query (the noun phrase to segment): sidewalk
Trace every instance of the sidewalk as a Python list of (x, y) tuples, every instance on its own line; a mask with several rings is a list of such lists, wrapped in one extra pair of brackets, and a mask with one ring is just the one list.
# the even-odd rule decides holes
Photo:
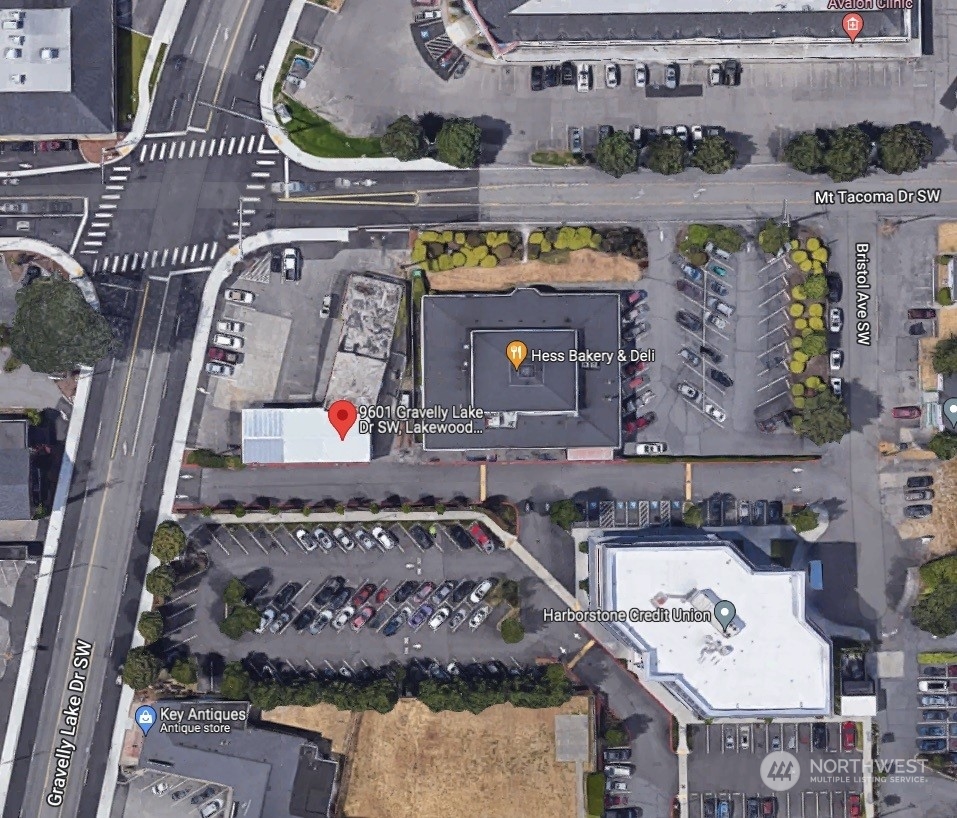
[(62, 249), (44, 241), (22, 237), (0, 237), (0, 251), (21, 251), (44, 256), (57, 264), (66, 271), (73, 283), (79, 288), (85, 299), (95, 311), (100, 311), (100, 304), (94, 286), (82, 267), (72, 256)]
[(310, 155), (292, 143), (275, 114), (273, 95), (288, 45), (294, 35), (299, 19), (308, 0), (292, 0), (278, 37), (260, 86), (260, 111), (267, 133), (277, 148), (293, 162), (313, 170), (333, 172), (422, 171), (446, 171), (458, 169), (432, 159), (426, 159), (404, 162), (391, 158), (330, 159)]

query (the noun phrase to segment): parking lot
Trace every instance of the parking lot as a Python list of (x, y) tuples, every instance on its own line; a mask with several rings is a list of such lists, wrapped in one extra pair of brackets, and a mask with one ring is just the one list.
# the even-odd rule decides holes
[[(692, 750), (689, 759), (689, 818), (736, 818), (771, 818), (797, 816), (804, 818), (856, 818), (864, 813), (860, 798), (862, 790), (858, 726), (849, 722), (755, 723), (693, 725), (690, 739)], [(762, 761), (771, 753), (782, 752), (783, 768), (769, 773), (767, 784), (763, 778)]]
[[(562, 607), (562, 603), (509, 552), (481, 544), (490, 533), (465, 520), (462, 527), (452, 523), (412, 525), (369, 522), (360, 524), (331, 521), (322, 525), (323, 536), (335, 538), (336, 544), (328, 551), (311, 539), (317, 524), (206, 524), (191, 533), (190, 544), (208, 555), (209, 567), (206, 573), (177, 587), (174, 597), (164, 610), (170, 651), (187, 642), (193, 653), (216, 652), (230, 659), (241, 658), (252, 651), (309, 671), (346, 668), (346, 673), (425, 655), (445, 663), (497, 659), (509, 664), (524, 663), (536, 656), (557, 655), (575, 645), (577, 629), (564, 623), (542, 623), (541, 609)], [(217, 627), (222, 614), (221, 592), (233, 575), (243, 580), (254, 597), (252, 602), (263, 614), (260, 633), (250, 634), (233, 643)], [(505, 645), (496, 627), (510, 610), (501, 586), (506, 579), (516, 580), (526, 636), (519, 644)], [(338, 542), (345, 536), (355, 544), (348, 550)], [(395, 544), (388, 549), (381, 544), (384, 537)], [(413, 537), (433, 546), (424, 549)]]
[[(128, 785), (125, 815), (130, 818), (144, 816), (151, 818), (180, 818), (185, 815), (196, 816), (202, 815), (206, 818), (220, 818), (231, 814), (231, 790), (218, 784), (208, 782), (201, 779), (185, 778), (179, 775), (166, 775), (144, 770)], [(216, 809), (217, 804), (223, 805)]]
[[(343, 250), (332, 258), (321, 257), (329, 251), (328, 245), (301, 245), (302, 273), (300, 281), (289, 281), (271, 265), (271, 248), (252, 260), (244, 272), (223, 287), (249, 292), (254, 296), (251, 304), (221, 299), (210, 333), (210, 346), (218, 333), (241, 338), (241, 348), (208, 353), (231, 368), (223, 375), (203, 374), (200, 381), (201, 416), (196, 436), (199, 446), (221, 451), (241, 444), (240, 409), (250, 405), (272, 402), (322, 403), (325, 395), (342, 327), (338, 310), (349, 273), (368, 271), (391, 275), (402, 258), (390, 251), (370, 250)], [(323, 301), (331, 296), (329, 314), (323, 315)]]

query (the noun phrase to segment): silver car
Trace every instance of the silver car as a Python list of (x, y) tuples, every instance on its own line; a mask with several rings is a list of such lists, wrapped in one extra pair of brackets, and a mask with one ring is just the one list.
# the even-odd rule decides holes
[(666, 66), (666, 72), (665, 83), (667, 88), (674, 89), (678, 87), (679, 79), (679, 68), (677, 64), (673, 63)]

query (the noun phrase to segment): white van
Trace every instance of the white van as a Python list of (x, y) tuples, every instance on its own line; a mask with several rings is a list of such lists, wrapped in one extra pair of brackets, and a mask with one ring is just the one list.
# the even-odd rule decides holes
[(705, 247), (705, 251), (711, 256), (717, 257), (723, 261), (728, 262), (731, 258), (731, 254), (724, 250), (715, 246), (713, 242), (708, 242)]
[(287, 124), (292, 121), (292, 117), (289, 107), (284, 103), (278, 103), (275, 107), (275, 112), (281, 124)]

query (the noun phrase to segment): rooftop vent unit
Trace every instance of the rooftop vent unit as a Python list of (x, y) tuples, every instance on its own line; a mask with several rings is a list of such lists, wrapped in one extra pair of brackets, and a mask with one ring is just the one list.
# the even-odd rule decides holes
[(59, 48), (42, 48), (40, 52), (40, 56), (42, 60), (46, 61), (50, 61), (58, 59), (59, 55)]
[(4, 53), (4, 57), (11, 60), (20, 59), (23, 53), (21, 48), (12, 47), (5, 49)]
[(26, 81), (26, 74), (12, 74), (8, 77), (11, 84), (20, 85), (24, 85)]
[(17, 46), (21, 46), (25, 44), (25, 37), (21, 35), (9, 35), (8, 40), (12, 45)]

